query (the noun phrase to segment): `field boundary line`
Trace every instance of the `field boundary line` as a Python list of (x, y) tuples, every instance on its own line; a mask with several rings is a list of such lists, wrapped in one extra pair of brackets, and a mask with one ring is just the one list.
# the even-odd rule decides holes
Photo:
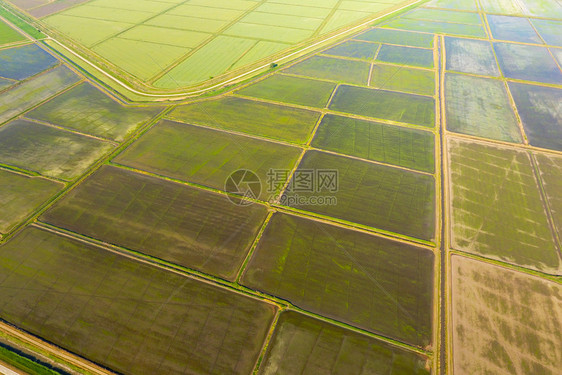
[[(277, 75), (297, 78), (301, 78), (324, 82), (333, 83), (337, 84), (339, 86), (343, 85), (361, 88), (373, 89), (377, 90), (388, 91), (411, 95), (423, 96), (431, 98), (435, 98), (434, 95), (423, 94), (403, 91), (392, 89), (393, 90), (383, 87), (376, 87), (368, 84), (364, 85), (360, 85), (331, 79), (314, 77), (292, 73), (288, 73), (284, 71), (279, 71)], [(369, 71), (368, 83), (370, 82), (373, 66), (378, 64), (371, 63)], [(391, 65), (396, 66), (402, 68), (409, 68), (409, 66), (399, 65)], [(329, 99), (328, 104), (330, 104), (333, 95)], [(362, 61), (366, 64), (370, 64), (368, 62)], [(430, 72), (435, 73), (433, 70)]]
[(505, 149), (509, 149), (521, 151), (526, 151), (528, 150), (548, 154), (552, 154), (562, 156), (562, 151), (550, 149), (541, 148), (534, 146), (521, 143), (512, 143), (504, 141), (491, 139), (467, 134), (458, 133), (446, 130), (446, 136), (454, 138), (464, 140), (465, 142), (469, 140), (482, 144), (487, 145), (493, 144), (494, 145)]
[(86, 371), (91, 374), (106, 375), (115, 375), (116, 373), (104, 368), (89, 360), (55, 345), (43, 339), (4, 321), (0, 319), (0, 330), (6, 333), (9, 337), (13, 336), (18, 339), (53, 356), (69, 363), (74, 366)]
[(456, 256), (468, 258), (485, 263), (497, 266), (502, 268), (532, 276), (542, 279), (557, 283), (562, 285), (562, 275), (549, 274), (544, 272), (528, 268), (514, 264), (491, 258), (489, 258), (479, 254), (471, 253), (456, 249), (452, 248), (451, 247), (450, 252), (451, 256)]
[(73, 129), (68, 128), (45, 121), (29, 117), (24, 115), (20, 117), (23, 120), (35, 123), (41, 125), (60, 130), (69, 133), (97, 140), (102, 142), (114, 144), (115, 148), (119, 146), (119, 142), (111, 139), (97, 136), (91, 134), (83, 133)]
[[(47, 39), (57, 44), (76, 58), (93, 68), (104, 76), (124, 89), (139, 96), (172, 100), (179, 100), (200, 95), (247, 77), (270, 66), (271, 63), (259, 66), (237, 76), (218, 83), (206, 88), (191, 90), (179, 93), (159, 94), (144, 92), (135, 89), (121, 80), (108, 73), (104, 70), (51, 36), (47, 35)], [(380, 19), (394, 15), (402, 10), (416, 5), (427, 0), (415, 0), (387, 14), (381, 15), (360, 24), (344, 30), (336, 34), (304, 47), (301, 49), (276, 59), (273, 63), (279, 64), (305, 52), (312, 50), (318, 46), (345, 35), (350, 34)], [(74, 65), (76, 63), (71, 60)], [(31, 40), (36, 40), (32, 37)], [(24, 35), (29, 38), (25, 33)]]
[(251, 245), (249, 250), (244, 260), (240, 266), (237, 272), (236, 277), (234, 282), (237, 284), (240, 284), (240, 281), (245, 273), (247, 267), (260, 241), (262, 236), (266, 229), (272, 217), (275, 212), (270, 210), (267, 215)]

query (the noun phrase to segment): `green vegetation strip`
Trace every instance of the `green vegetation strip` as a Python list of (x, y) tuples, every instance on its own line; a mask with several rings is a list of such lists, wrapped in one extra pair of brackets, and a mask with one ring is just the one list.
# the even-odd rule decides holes
[(561, 269), (560, 261), (555, 245), (532, 166), (527, 152), (513, 149), (509, 149), (458, 140), (449, 140), (452, 207), (452, 247), (458, 250), (474, 253), (544, 272), (559, 274)]
[[(261, 194), (257, 194), (256, 198), (267, 201), (279, 193), (281, 186), (267, 186), (270, 170), (289, 171), (294, 167), (301, 153), (300, 148), (255, 139), (249, 137), (225, 133), (211, 129), (193, 126), (164, 120), (152, 128), (114, 160), (120, 164), (173, 178), (223, 190), (230, 175), (239, 170), (250, 170), (262, 181)], [(289, 176), (286, 172), (284, 178), (276, 183), (282, 185)]]
[(243, 284), (289, 301), (299, 307), (374, 332), (421, 347), (427, 346), (431, 341), (433, 274), (433, 252), (406, 244), (285, 214), (274, 214), (261, 238), (242, 280)]
[(0, 361), (1, 361), (13, 367), (30, 375), (59, 375), (62, 373), (54, 370), (47, 365), (39, 362), (22, 353), (7, 347), (7, 346), (0, 344)]
[(266, 208), (260, 205), (240, 206), (229, 201), (227, 197), (199, 189), (105, 165), (97, 172), (55, 205), (40, 218), (44, 222), (151, 256), (227, 279), (234, 278), (266, 216)]
[(264, 302), (134, 260), (94, 246), (31, 227), (20, 233), (0, 248), (0, 274), (5, 275), (0, 282), (0, 315), (4, 320), (57, 345), (120, 373), (152, 373), (181, 374), (186, 373), (247, 374), (252, 371), (275, 313), (275, 307)]
[[(4, 4), (0, 4), (0, 15), (32, 37), (36, 39), (42, 39), (46, 37), (46, 36), (34, 26), (30, 24), (28, 20), (24, 19), (21, 15), (17, 15), (12, 11), (7, 9)], [(11, 36), (11, 33), (7, 34)]]
[(281, 314), (266, 356), (260, 367), (259, 375), (293, 374), (306, 375), (314, 375), (323, 373), (342, 374), (352, 374), (385, 373), (397, 375), (415, 375), (430, 374), (427, 358), (406, 351), (352, 332), (347, 331), (339, 327), (290, 311)]
[(417, 173), (317, 151), (309, 151), (305, 155), (298, 168), (295, 176), (318, 170), (336, 171), (339, 184), (336, 191), (329, 185), (323, 188), (319, 185), (315, 186), (319, 191), (302, 191), (297, 180), (293, 180), (293, 189), (284, 193), (281, 203), (295, 208), (341, 219), (348, 221), (429, 241), (434, 238), (435, 214), (435, 182), (432, 176)]

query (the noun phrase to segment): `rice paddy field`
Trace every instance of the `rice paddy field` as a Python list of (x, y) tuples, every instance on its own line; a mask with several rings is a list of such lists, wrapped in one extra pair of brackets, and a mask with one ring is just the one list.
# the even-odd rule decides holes
[(135, 0), (86, 0), (44, 1), (12, 0), (11, 4), (29, 15), (50, 34), (79, 49), (100, 66), (111, 71), (113, 75), (140, 87), (151, 88), (161, 91), (174, 90), (201, 84), (213, 77), (233, 76), (249, 67), (256, 67), (273, 61), (275, 57), (319, 41), (345, 29), (349, 24), (357, 24), (412, 4), (413, 0), (309, 1), (303, 4), (295, 1), (221, 0), (175, 0), (171, 1)]
[[(433, 0), (421, 2), (303, 52), (306, 46), (412, 2), (376, 0), (12, 0), (0, 3), (0, 347), (15, 347), (31, 354), (32, 360), (75, 374), (240, 374), (361, 374), (559, 374), (562, 349), (562, 39), (562, 8), (553, 0)], [(55, 39), (125, 83), (162, 95), (135, 101), (73, 57), (55, 47)], [(215, 83), (297, 51), (302, 51), (276, 65), (197, 98), (173, 97), (184, 88)], [(22, 23), (53, 38), (45, 41), (31, 39), (16, 26)]]

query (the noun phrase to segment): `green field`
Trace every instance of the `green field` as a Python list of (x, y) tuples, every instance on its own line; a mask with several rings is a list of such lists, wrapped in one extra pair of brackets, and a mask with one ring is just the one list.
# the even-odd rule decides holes
[(202, 125), (245, 133), (298, 143), (305, 143), (308, 139), (312, 130), (320, 117), (320, 113), (302, 109), (281, 106), (233, 97), (228, 97), (219, 99), (200, 102), (183, 106), (176, 107), (167, 117), (173, 120), (198, 125)]
[(314, 147), (362, 158), (433, 173), (435, 168), (434, 155), (434, 135), (430, 132), (374, 122), (333, 115), (326, 115), (319, 126), (312, 143)]
[(433, 50), (390, 45), (382, 45), (376, 59), (377, 61), (391, 63), (395, 64), (429, 68), (433, 68)]
[(334, 97), (330, 105), (330, 109), (351, 114), (361, 115), (374, 118), (394, 121), (429, 127), (435, 127), (435, 106), (433, 98), (388, 91), (348, 86), (343, 85), (338, 88)]
[(0, 45), (1, 45), (18, 42), (23, 41), (26, 39), (23, 35), (19, 33), (4, 22), (0, 20)]
[(494, 55), (491, 43), (487, 41), (445, 37), (446, 61), (446, 69), (452, 71), (497, 77), (500, 75)]
[(322, 54), (342, 57), (346, 57), (370, 61), (374, 59), (376, 53), (380, 45), (375, 43), (368, 43), (359, 41), (349, 40), (323, 51), (322, 50)]
[(451, 330), (453, 334), (453, 360), (455, 374), (476, 374), (485, 369), (495, 369), (493, 373), (510, 374), (537, 374), (554, 375), (559, 373), (562, 354), (556, 349), (562, 347), (562, 337), (559, 333), (562, 325), (562, 318), (559, 312), (562, 307), (562, 285), (519, 272), (453, 255), (452, 260), (452, 313), (454, 325)]
[(487, 15), (487, 18), (493, 38), (497, 40), (502, 40), (527, 43), (540, 44), (544, 44), (527, 18), (513, 17), (498, 15)]
[(232, 204), (226, 197), (199, 189), (113, 167), (105, 166), (42, 216), (41, 221), (120, 246), (160, 259), (228, 279), (234, 278), (251, 245), (266, 215), (266, 208), (260, 205), (240, 206)]
[(197, 280), (173, 273), (73, 240), (36, 228), (29, 228), (0, 248), (0, 274), (4, 275), (0, 283), (0, 296), (3, 319), (51, 342), (121, 373), (152, 373), (181, 374), (186, 373), (247, 374), (252, 371), (275, 311), (272, 305)]
[(562, 238), (562, 197), (559, 192), (562, 191), (562, 157), (543, 153), (536, 153), (535, 157), (540, 175), (546, 198), (547, 199), (557, 233), (559, 238)]
[(327, 104), (333, 92), (336, 87), (335, 83), (314, 80), (297, 77), (276, 74), (269, 77), (252, 85), (237, 91), (238, 94), (263, 99), (318, 108), (324, 108)]
[(427, 70), (407, 68), (403, 66), (380, 64), (373, 64), (371, 74), (370, 86), (375, 88), (400, 91), (416, 94), (433, 96), (435, 93), (435, 73)]
[(269, 223), (243, 277), (244, 284), (287, 300), (304, 309), (419, 346), (425, 347), (431, 343), (432, 303), (434, 257), (433, 252), (400, 243), (285, 214), (275, 214)]
[(447, 74), (445, 80), (446, 114), (447, 130), (454, 132), (510, 142), (521, 142), (522, 138), (515, 115), (509, 101), (503, 82), (486, 78), (474, 77), (456, 74)]
[(273, 57), (319, 40), (328, 34), (377, 15), (388, 13), (391, 8), (410, 3), (406, 0), (393, 0), (382, 2), (374, 0), (356, 1), (324, 1), (303, 3), (294, 1), (273, 2), (249, 0), (229, 1), (202, 0), (164, 2), (128, 0), (113, 2), (95, 0), (73, 6), (45, 17), (40, 20), (71, 41), (80, 45), (97, 61), (108, 61), (111, 65), (110, 71), (137, 85), (156, 88), (160, 90), (175, 90), (204, 83), (212, 78), (242, 73), (245, 68), (271, 62)]
[(79, 77), (65, 66), (60, 66), (34, 77), (6, 91), (0, 93), (0, 124), (18, 115), (24, 111), (40, 103), (50, 97), (76, 83), (79, 81)]
[(27, 114), (26, 116), (85, 133), (118, 141), (122, 141), (141, 125), (161, 111), (162, 107), (134, 107), (124, 106), (117, 102), (88, 83), (84, 83), (53, 99)]
[(494, 48), (503, 74), (508, 78), (556, 84), (562, 84), (562, 73), (547, 49), (543, 47), (508, 43), (495, 43)]
[(379, 28), (374, 28), (354, 38), (358, 40), (391, 44), (395, 44), (407, 46), (429, 48), (433, 48), (433, 36), (428, 34), (419, 33), (399, 30), (395, 30)]
[(25, 79), (52, 67), (58, 64), (58, 60), (38, 46), (34, 44), (30, 44), (23, 46), (0, 50), (0, 77), (16, 80), (21, 80)]
[(110, 143), (25, 120), (19, 119), (0, 127), (0, 163), (39, 173), (45, 176), (66, 180), (72, 180), (84, 173), (87, 168), (115, 147)]
[(323, 79), (335, 81), (341, 83), (345, 83), (361, 85), (367, 85), (369, 74), (370, 64), (365, 62), (320, 56), (314, 56), (306, 60), (288, 68), (284, 72), (307, 77)]
[(527, 136), (531, 145), (539, 147), (562, 151), (562, 112), (555, 109), (560, 107), (562, 99), (562, 90), (548, 87), (530, 85), (514, 82), (510, 82), (509, 87), (515, 101), (518, 112), (520, 116)]
[(550, 273), (560, 273), (561, 267), (556, 248), (528, 153), (524, 151), (506, 149), (493, 146), (454, 140), (449, 140), (452, 223), (452, 247), (459, 250), (483, 255), (487, 257)]
[[(430, 374), (427, 365), (428, 359), (424, 357), (341, 328), (294, 312), (289, 311), (281, 314), (268, 351), (260, 370), (259, 375), (295, 374), (306, 375), (329, 374), (339, 375), (350, 374), (372, 374), (381, 373), (399, 375), (415, 375)], [(309, 352), (309, 357), (303, 354)]]
[[(112, 38), (96, 46), (91, 49), (108, 61), (120, 66), (132, 75), (142, 80), (148, 80), (159, 73), (162, 68), (162, 64), (167, 65), (171, 64), (185, 54), (185, 48), (169, 45), (150, 42), (117, 38)], [(158, 61), (153, 57), (158, 55)]]
[(301, 152), (300, 148), (278, 144), (238, 135), (227, 134), (215, 130), (167, 121), (162, 121), (146, 133), (140, 140), (136, 142), (113, 161), (132, 167), (162, 175), (214, 188), (223, 190), (228, 177), (234, 172), (241, 169), (252, 170), (262, 181), (261, 195), (257, 197), (265, 201), (278, 194), (280, 187), (276, 187), (274, 191), (269, 191), (266, 186), (267, 176), (270, 169), (283, 170), (289, 170), (293, 168)]
[(0, 168), (0, 186), (3, 186), (0, 190), (0, 233), (8, 233), (35, 210), (52, 196), (62, 189), (63, 185), (43, 178), (26, 176), (18, 173), (13, 173)]
[[(429, 241), (434, 238), (435, 210), (435, 182), (433, 177), (395, 168), (316, 151), (308, 151), (299, 166), (298, 171), (325, 169), (338, 171), (339, 187), (338, 192), (323, 191), (310, 193), (295, 191), (285, 192), (282, 202), (298, 209), (334, 217), (348, 221)], [(338, 200), (336, 205), (293, 202), (289, 201), (293, 199), (311, 196), (322, 197), (334, 197)]]

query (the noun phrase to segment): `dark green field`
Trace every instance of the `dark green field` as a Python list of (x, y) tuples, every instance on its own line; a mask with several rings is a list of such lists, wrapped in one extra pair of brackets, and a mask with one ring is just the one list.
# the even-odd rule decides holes
[(341, 85), (338, 89), (330, 105), (330, 109), (347, 113), (388, 120), (395, 121), (428, 127), (434, 127), (435, 116), (434, 111), (435, 104), (433, 98), (394, 92)]
[(562, 157), (543, 153), (536, 153), (535, 156), (546, 198), (549, 204), (553, 219), (555, 228), (558, 234), (559, 238), (562, 238), (562, 196), (560, 193), (562, 190)]
[[(305, 155), (297, 170), (326, 169), (339, 171), (339, 190), (335, 192), (323, 191), (310, 193), (293, 191), (285, 193), (281, 201), (296, 208), (313, 212), (425, 240), (430, 241), (434, 238), (435, 212), (435, 182), (434, 177), (413, 172), (334, 155), (317, 151), (309, 151)], [(337, 204), (316, 204), (312, 202), (290, 204), (290, 200), (299, 197), (312, 197), (310, 196), (329, 197), (337, 198)]]
[(0, 234), (7, 233), (16, 225), (22, 221), (36, 209), (58, 191), (62, 189), (63, 184), (38, 177), (31, 177), (1, 169), (0, 170)]
[(320, 108), (325, 108), (331, 95), (336, 86), (335, 83), (314, 80), (310, 79), (280, 75), (273, 75), (257, 83), (242, 89), (236, 92), (242, 95), (280, 102)]
[(268, 351), (260, 370), (259, 375), (309, 375), (328, 374), (339, 375), (358, 374), (429, 375), (428, 358), (408, 352), (401, 349), (321, 321), (290, 311), (281, 314)]
[(349, 155), (432, 173), (435, 169), (434, 154), (434, 136), (431, 132), (408, 128), (334, 115), (326, 115), (322, 120), (312, 143), (314, 147)]
[(41, 221), (110, 243), (125, 247), (160, 259), (229, 279), (234, 278), (253, 241), (266, 215), (265, 207), (257, 204), (246, 206), (234, 205), (224, 196), (195, 188), (113, 167), (105, 166), (54, 206), (41, 217)]
[(278, 144), (238, 135), (228, 134), (211, 129), (188, 125), (164, 120), (155, 126), (123, 153), (113, 160), (119, 163), (158, 174), (223, 190), (227, 179), (233, 172), (242, 169), (247, 169), (252, 171), (261, 179), (263, 186), (259, 199), (267, 200), (279, 192), (279, 188), (269, 192), (266, 186), (267, 176), (270, 169), (289, 170), (293, 168), (301, 152), (300, 148)]
[(53, 343), (122, 373), (177, 374), (191, 373), (224, 374), (249, 374), (253, 368), (275, 311), (273, 306), (212, 285), (170, 272), (36, 228), (29, 228), (0, 248), (0, 313), (3, 319), (35, 335), (48, 338)]
[(162, 108), (156, 107), (125, 107), (100, 91), (90, 84), (84, 83), (44, 104), (26, 115), (31, 118), (40, 120), (88, 134), (120, 141), (126, 138), (143, 123), (160, 112)]
[(221, 129), (229, 130), (298, 143), (305, 143), (308, 139), (313, 128), (318, 120), (320, 113), (302, 109), (281, 106), (233, 97), (228, 97), (215, 100), (211, 100), (177, 107), (169, 114), (168, 118), (182, 122), (213, 127)]
[(115, 146), (110, 143), (25, 120), (17, 119), (0, 128), (0, 163), (6, 164), (39, 173), (45, 176), (66, 180), (71, 180), (82, 174), (92, 164), (110, 151)]
[(431, 343), (433, 269), (434, 253), (425, 249), (285, 214), (274, 214), (254, 253), (243, 278), (244, 284), (287, 300), (299, 307), (329, 317), (418, 346), (425, 347)]

